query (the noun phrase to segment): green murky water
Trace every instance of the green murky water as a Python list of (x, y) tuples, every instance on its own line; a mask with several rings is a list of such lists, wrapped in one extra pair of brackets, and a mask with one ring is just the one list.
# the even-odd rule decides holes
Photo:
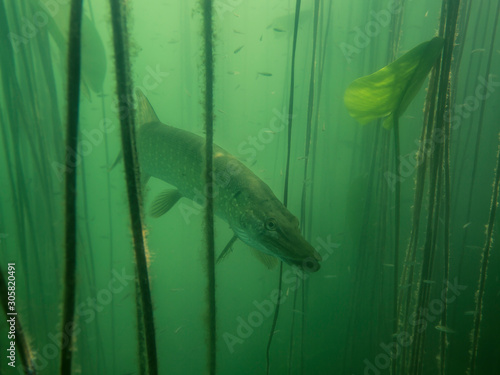
[[(490, 214), (497, 159), (500, 106), (500, 32), (498, 28), (499, 0), (467, 1), (350, 1), (218, 0), (213, 2), (214, 141), (243, 163), (283, 201), (286, 189), (288, 210), (299, 219), (303, 236), (322, 257), (318, 272), (303, 272), (284, 263), (280, 281), (280, 265), (268, 269), (242, 240), (235, 241), (232, 252), (215, 266), (216, 374), (267, 374), (311, 374), (465, 374), (473, 361), (474, 374), (499, 374), (500, 294), (498, 234), (487, 229), (500, 222)], [(120, 121), (127, 117), (117, 94), (112, 24), (118, 21), (111, 15), (108, 2), (83, 1), (78, 143), (66, 168), (67, 66), (70, 1), (55, 0), (0, 2), (0, 272), (6, 284), (1, 289), (0, 374), (25, 373), (60, 374), (61, 349), (71, 348), (73, 374), (141, 374), (148, 356), (142, 323), (152, 307), (158, 374), (207, 374), (210, 354), (204, 202), (182, 198), (169, 212), (156, 219), (150, 215), (152, 203), (159, 194), (172, 186), (154, 176), (143, 188), (143, 231), (146, 241), (151, 304), (144, 307), (136, 291), (136, 264), (123, 161), (111, 168), (122, 147)], [(162, 123), (205, 137), (205, 70), (211, 68), (203, 52), (204, 41), (202, 1), (126, 1), (128, 48), (132, 86), (142, 89)], [(398, 117), (398, 155), (394, 131), (381, 126), (385, 116), (362, 126), (348, 114), (343, 94), (352, 81), (377, 71), (437, 34), (444, 38), (444, 48), (431, 73)], [(65, 261), (65, 172), (71, 169), (77, 172), (75, 301), (74, 330), (62, 328)], [(215, 257), (219, 255), (233, 235), (234, 224), (215, 217)], [(269, 201), (256, 201), (239, 212), (246, 227), (239, 238), (249, 236), (249, 216), (267, 215)], [(261, 223), (272, 236), (287, 236), (285, 222), (267, 218)], [(168, 162), (180, 172), (194, 169), (183, 151), (187, 144)], [(280, 247), (289, 255), (296, 240)], [(272, 330), (268, 363), (265, 353)], [(273, 327), (278, 296), (280, 309)]]

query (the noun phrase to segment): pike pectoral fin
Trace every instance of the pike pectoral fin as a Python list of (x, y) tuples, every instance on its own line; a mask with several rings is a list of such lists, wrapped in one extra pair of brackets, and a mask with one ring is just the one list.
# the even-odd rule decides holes
[(183, 195), (176, 189), (170, 189), (163, 192), (153, 201), (150, 212), (151, 216), (158, 218), (170, 210), (177, 202)]
[(276, 257), (266, 254), (256, 249), (252, 248), (251, 247), (252, 253), (262, 264), (264, 264), (268, 269), (272, 269), (274, 268), (278, 265), (279, 261)]
[(234, 243), (238, 238), (236, 235), (233, 235), (233, 236), (227, 244), (221, 253), (218, 257), (216, 261), (216, 265), (217, 264), (225, 258), (228, 254), (232, 252), (232, 246)]

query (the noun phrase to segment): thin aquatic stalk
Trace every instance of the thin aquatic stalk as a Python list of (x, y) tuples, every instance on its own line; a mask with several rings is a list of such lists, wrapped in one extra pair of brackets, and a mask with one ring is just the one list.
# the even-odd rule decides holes
[[(115, 56), (115, 63), (118, 104), (120, 109), (121, 139), (126, 179), (126, 183), (135, 259), (139, 285), (143, 320), (138, 322), (138, 326), (144, 325), (149, 374), (156, 375), (158, 370), (153, 310), (146, 254), (147, 247), (144, 236), (144, 227), (142, 221), (142, 199), (137, 154), (135, 140), (134, 99), (132, 93), (132, 86), (128, 48), (128, 35), (125, 3), (118, 1), (110, 0), (113, 41)], [(137, 316), (139, 320), (141, 313), (139, 310)]]
[[(288, 201), (289, 172), (290, 170), (291, 144), (292, 136), (293, 114), (295, 71), (295, 61), (298, 30), (299, 18), (300, 14), (301, 0), (296, 0), (295, 13), (294, 28), (291, 64), (290, 96), (289, 98), (288, 115), (287, 152), (286, 156), (285, 179), (284, 184), (283, 203), (286, 208)], [(266, 374), (269, 375), (270, 367), (270, 351), (276, 325), (279, 314), (280, 299), (282, 284), (283, 264), (280, 260), (279, 282), (278, 287), (278, 299), (274, 313), (272, 326), (271, 329), (266, 350)]]
[[(304, 236), (306, 236), (306, 210), (307, 190), (308, 186), (307, 181), (311, 142), (313, 115), (315, 97), (314, 94), (316, 89), (315, 85), (316, 63), (316, 52), (318, 41), (317, 42), (319, 13), (320, 7), (320, 0), (315, 0), (314, 7), (314, 24), (312, 44), (313, 43), (310, 73), (308, 106), (306, 132), (304, 162), (304, 171), (302, 187), (301, 206), (301, 229)], [(294, 294), (294, 307), (292, 312), (293, 316), (291, 327), (291, 335), (289, 351), (289, 372), (291, 372), (291, 365), (293, 357), (293, 334), (295, 318), (295, 304), (298, 291), (296, 287)], [(301, 368), (303, 368), (303, 347), (304, 336), (301, 334), (301, 357)], [(302, 313), (302, 326), (304, 325), (305, 319), (304, 315)], [(302, 295), (304, 299), (305, 289), (302, 289)]]
[[(399, 250), (400, 234), (401, 190), (400, 167), (400, 148), (399, 125), (398, 114), (394, 118), (393, 130), (394, 142), (394, 156), (396, 181), (394, 194), (395, 204), (394, 227), (394, 256), (393, 261), (394, 265), (393, 282), (393, 333), (395, 336), (398, 332), (398, 303), (399, 281)], [(392, 363), (393, 373), (395, 373), (397, 361), (393, 358)]]
[[(405, 259), (401, 275), (400, 285), (413, 285), (413, 280), (416, 274), (415, 268), (416, 256), (420, 227), (420, 218), (422, 209), (427, 166), (429, 157), (426, 148), (430, 142), (434, 124), (436, 100), (440, 73), (440, 61), (438, 60), (434, 66), (430, 76), (425, 104), (424, 121), (421, 134), (418, 155), (417, 171), (415, 181), (415, 190), (413, 207), (412, 224), (409, 241), (406, 252)], [(399, 328), (405, 332), (409, 332), (408, 321), (412, 294), (409, 290), (405, 295), (405, 290), (401, 289), (398, 301), (399, 301), (398, 314), (399, 320)], [(409, 349), (408, 347), (403, 349), (400, 361), (401, 369), (404, 369), (407, 364), (406, 359)], [(444, 28), (439, 35), (443, 35)], [(444, 20), (440, 23), (444, 26)]]
[(493, 240), (493, 233), (498, 202), (500, 179), (500, 132), (499, 134), (499, 145), (497, 155), (497, 162), (495, 178), (493, 185), (493, 189), (491, 201), (489, 219), (487, 227), (485, 244), (483, 249), (480, 273), (478, 284), (478, 289), (475, 296), (476, 308), (474, 318), (474, 323), (471, 335), (472, 346), (471, 351), (469, 375), (474, 375), (476, 371), (476, 363), (482, 316), (483, 302), (484, 292), (487, 275), (488, 263)]
[(74, 163), (74, 152), (77, 148), (78, 136), (79, 103), (81, 64), (81, 34), (82, 12), (82, 0), (72, 0), (71, 4), (68, 54), (67, 67), (67, 104), (66, 131), (65, 184), (65, 259), (63, 310), (62, 331), (67, 333), (69, 337), (63, 334), (61, 341), (61, 354), (60, 371), (61, 375), (70, 374), (72, 362), (73, 344), (73, 332), (75, 313), (76, 287), (76, 271), (77, 219), (76, 215), (77, 193), (77, 169)]
[[(315, 125), (313, 129), (311, 160), (311, 181), (315, 181), (316, 160), (316, 156), (318, 133), (320, 114), (320, 109), (323, 78), (328, 38), (332, 16), (332, 2), (329, 2), (329, 6), (327, 16), (326, 27), (323, 36), (322, 47), (319, 51), (321, 55), (319, 66), (317, 96), (317, 101), (315, 117)], [(314, 188), (312, 188), (310, 194), (309, 216), (311, 218), (307, 223), (305, 234), (310, 235), (311, 233), (312, 223), (312, 214), (314, 198)], [(323, 6), (324, 2), (321, 2), (322, 7), (320, 13), (323, 14)]]
[(295, 83), (295, 62), (298, 31), (299, 20), (301, 4), (301, 0), (296, 0), (295, 15), (294, 28), (292, 53), (291, 62), (291, 68), (290, 91), (288, 110), (289, 110), (288, 124), (287, 143), (287, 153), (286, 158), (285, 177), (283, 199), (283, 203), (286, 208), (288, 201), (288, 191), (289, 177), (290, 165), (291, 149), (291, 145), (293, 122), (294, 89)]
[(279, 278), (278, 289), (278, 294), (275, 311), (273, 316), (273, 320), (269, 337), (266, 350), (266, 374), (269, 375), (270, 373), (270, 351), (272, 340), (276, 326), (281, 302), (282, 282), (283, 266), (283, 262), (280, 262)]
[(214, 83), (214, 66), (213, 43), (214, 35), (212, 21), (212, 13), (213, 9), (211, 0), (203, 0), (203, 23), (205, 71), (205, 82), (204, 113), (206, 139), (205, 140), (205, 162), (204, 179), (206, 191), (205, 225), (206, 256), (208, 279), (207, 291), (208, 313), (208, 361), (208, 374), (215, 375), (216, 371), (216, 312), (215, 279), (215, 240), (214, 227), (213, 162), (213, 149), (214, 115), (213, 111), (214, 105), (213, 93)]
[(306, 313), (306, 296), (308, 295), (309, 285), (309, 279), (305, 278), (307, 279), (302, 279), (303, 286), (302, 290), (301, 307), (301, 313), (302, 311), (301, 318), (302, 322), (301, 329), (301, 348), (300, 369), (300, 375), (304, 374), (304, 340), (306, 329), (306, 319), (305, 321)]
[[(471, 0), (470, 3), (475, 3), (479, 5), (474, 25), (471, 42), (473, 46), (486, 44), (486, 30), (490, 27), (488, 22), (489, 6), (484, 1), (476, 2)], [(470, 93), (469, 85), (473, 83), (479, 75), (482, 63), (483, 54), (478, 54), (476, 59), (476, 55), (471, 55), (468, 64), (467, 70), (464, 81), (464, 86), (460, 103), (464, 103), (467, 97)], [(453, 170), (454, 180), (453, 187), (457, 187), (462, 185), (461, 180), (464, 173), (457, 173), (457, 171), (462, 171), (464, 168), (466, 160), (470, 157), (468, 153), (462, 153), (464, 154), (459, 163), (458, 162), (458, 157), (461, 156), (460, 152), (456, 155), (457, 161)], [(462, 149), (469, 150), (469, 142), (472, 137), (472, 129), (476, 128), (474, 120), (475, 112), (470, 115), (469, 126), (460, 126), (456, 144), (459, 145), (459, 139), (462, 133), (467, 129), (467, 134), (465, 140), (465, 147)], [(459, 199), (463, 199), (457, 194), (455, 194), (455, 200), (452, 206), (455, 208), (459, 202)], [(485, 29), (481, 38), (478, 37), (479, 33), (478, 30), (481, 26)], [(465, 230), (464, 233), (464, 240), (462, 240), (462, 252), (463, 252), (465, 236)], [(458, 278), (461, 274), (461, 268), (459, 265), (459, 271)], [(472, 67), (476, 67), (476, 69), (473, 73)], [(484, 15), (483, 12), (483, 8), (485, 8)]]
[[(451, 197), (450, 176), (450, 156), (451, 134), (451, 127), (450, 116), (445, 116), (444, 135), (443, 167), (444, 181), (444, 228), (444, 273), (443, 277), (444, 285), (443, 293), (445, 302), (447, 300), (449, 280), (450, 260), (450, 228), (451, 206), (450, 201)], [(447, 338), (447, 334), (445, 330), (441, 331), (440, 354), (440, 374), (445, 375), (446, 371), (446, 360)], [(447, 318), (448, 308), (446, 302), (443, 307), (443, 311), (441, 317), (441, 325), (445, 327), (448, 326)], [(451, 106), (450, 104), (452, 100), (450, 96), (447, 107), (447, 111), (450, 111)]]
[(289, 346), (288, 365), (288, 375), (291, 375), (292, 373), (293, 351), (294, 337), (295, 313), (297, 300), (297, 296), (299, 292), (299, 283), (298, 285), (299, 279), (297, 275), (296, 276), (295, 288), (293, 300), (293, 305), (291, 326), (291, 330)]
[[(109, 244), (109, 257), (110, 255), (109, 263), (111, 267), (114, 263), (113, 236), (113, 224), (112, 205), (111, 182), (110, 173), (106, 173), (107, 194), (108, 212), (108, 222)], [(114, 348), (116, 347), (115, 342), (116, 337), (115, 320), (114, 318), (115, 314), (115, 304), (113, 299), (110, 306), (111, 326), (111, 340)], [(106, 166), (110, 166), (110, 157), (109, 152), (108, 137), (107, 132), (104, 132), (104, 144), (105, 150)], [(113, 351), (112, 356), (112, 372), (114, 373), (116, 370), (116, 353), (117, 352)], [(102, 118), (106, 119), (105, 103), (104, 96), (101, 97), (102, 113)]]
[[(431, 159), (430, 182), (429, 193), (430, 191), (426, 236), (423, 254), (423, 264), (419, 282), (416, 312), (416, 321), (422, 318), (423, 311), (428, 304), (430, 292), (430, 285), (424, 282), (424, 280), (431, 280), (437, 234), (439, 209), (441, 199), (440, 194), (440, 170), (442, 169), (443, 157), (443, 147), (442, 143), (436, 141), (439, 135), (444, 134), (446, 105), (449, 101), (449, 91), (450, 85), (449, 81), (453, 51), (453, 47), (455, 42), (457, 21), (460, 4), (460, 0), (444, 0), (446, 15), (445, 40), (441, 63), (441, 71), (439, 83), (436, 112), (436, 119), (434, 145), (434, 151)], [(410, 374), (420, 374), (422, 369), (426, 331), (414, 329), (414, 338), (415, 338), (410, 368)]]
[(305, 224), (307, 189), (307, 179), (309, 162), (309, 158), (311, 142), (312, 125), (313, 117), (315, 85), (316, 61), (317, 34), (318, 32), (318, 20), (320, 0), (315, 0), (314, 9), (314, 25), (312, 45), (312, 54), (310, 71), (309, 90), (306, 135), (305, 141), (304, 166), (304, 171), (302, 187), (301, 206), (301, 226), (304, 233)]
[[(486, 100), (482, 100), (480, 110), (479, 120), (477, 124), (477, 130), (475, 147), (473, 163), (469, 189), (469, 197), (465, 222), (470, 222), (472, 206), (474, 199), (474, 191), (480, 147), (482, 131), (484, 119)], [(485, 74), (486, 78), (485, 86), (484, 90), (488, 91), (488, 82), (491, 69), (493, 55), (496, 54), (495, 49), (495, 42), (499, 20), (500, 8), (500, 0), (497, 5), (491, 38), (489, 53)], [(465, 248), (469, 226), (464, 229), (464, 236), (462, 246)], [(460, 262), (461, 267), (463, 263), (464, 253), (462, 249), (462, 252)], [(461, 271), (462, 267), (458, 270)]]

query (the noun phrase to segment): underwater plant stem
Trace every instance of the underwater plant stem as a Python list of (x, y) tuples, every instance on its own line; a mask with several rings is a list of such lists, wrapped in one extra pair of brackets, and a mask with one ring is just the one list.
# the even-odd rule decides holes
[(284, 184), (283, 203), (286, 208), (288, 201), (288, 193), (289, 175), (290, 167), (291, 147), (293, 116), (294, 95), (295, 77), (295, 61), (297, 41), (299, 20), (301, 3), (301, 0), (296, 0), (295, 15), (294, 26), (293, 43), (291, 61), (291, 68), (290, 91), (288, 111), (289, 111), (288, 119), (287, 136), (287, 153), (286, 157), (285, 178)]
[[(114, 265), (113, 232), (112, 198), (111, 187), (111, 182), (110, 173), (107, 173), (106, 176), (107, 192), (108, 214), (108, 222), (109, 244), (109, 264)], [(116, 337), (115, 318), (114, 320), (115, 312), (115, 304), (113, 300), (110, 307), (111, 325), (111, 341), (113, 346), (115, 346)], [(107, 132), (104, 132), (104, 142), (105, 152), (106, 166), (110, 165), (109, 147), (108, 140), (108, 136)], [(101, 98), (101, 111), (103, 119), (107, 118), (105, 108), (105, 100), (103, 95)], [(116, 353), (117, 352), (113, 351), (112, 356), (112, 372), (116, 372)]]
[[(477, 167), (479, 156), (481, 137), (484, 120), (485, 109), (487, 100), (482, 100), (480, 110), (479, 120), (477, 124), (477, 130), (475, 147), (472, 171), (469, 189), (469, 197), (465, 222), (470, 222), (472, 208), (472, 204), (474, 200), (474, 190), (476, 178)], [(500, 1), (498, 1), (493, 27), (487, 64), (485, 73), (486, 79), (485, 86), (485, 90), (488, 90), (488, 82), (491, 69), (493, 55), (495, 54), (495, 43), (499, 21), (500, 7)], [(462, 244), (463, 248), (466, 244), (469, 227), (464, 228), (464, 236)], [(462, 249), (459, 273), (463, 264), (464, 252)]]
[[(444, 291), (443, 289), (444, 298), (447, 302), (449, 279), (449, 271), (450, 267), (449, 263), (450, 257), (450, 226), (451, 206), (450, 201), (451, 197), (450, 178), (450, 164), (451, 124), (449, 115), (444, 125), (445, 131), (443, 156), (444, 160), (443, 162), (444, 184), (444, 222), (444, 273), (443, 277), (444, 285)], [(441, 375), (445, 375), (446, 371), (446, 360), (447, 338), (447, 333), (443, 330), (441, 333), (441, 342), (440, 369)], [(447, 312), (448, 314), (446, 302), (443, 307), (443, 311), (441, 317), (441, 325), (447, 328)], [(449, 111), (451, 107), (450, 102), (452, 98), (449, 98), (447, 109)]]
[(318, 28), (318, 19), (320, 4), (320, 0), (315, 0), (314, 11), (314, 26), (312, 44), (312, 54), (310, 72), (308, 106), (306, 131), (304, 161), (304, 172), (302, 184), (301, 207), (301, 221), (300, 221), (303, 234), (305, 234), (306, 222), (305, 223), (306, 213), (307, 187), (308, 187), (307, 180), (309, 161), (311, 141), (312, 127), (314, 103), (315, 98), (314, 94), (315, 90), (316, 55), (317, 38)]
[[(425, 151), (425, 145), (430, 143), (434, 124), (436, 100), (441, 66), (439, 59), (435, 64), (430, 76), (425, 103), (424, 123), (423, 123), (418, 154), (417, 171), (415, 181), (415, 188), (412, 219), (412, 224), (409, 241), (401, 274), (400, 285), (413, 285), (413, 280), (417, 273), (415, 269), (416, 256), (420, 229), (420, 219), (423, 203), (426, 174), (429, 156)], [(404, 332), (410, 330), (408, 318), (412, 299), (412, 292), (401, 289), (399, 296), (399, 303), (398, 316), (403, 320), (398, 323)], [(410, 348), (404, 348), (400, 361), (402, 371), (406, 371), (408, 363), (406, 361), (409, 356)], [(439, 36), (443, 36), (444, 30), (440, 30)], [(444, 26), (444, 18), (440, 23)], [(444, 17), (444, 10), (442, 13), (442, 18)]]
[(299, 280), (296, 274), (295, 287), (295, 288), (293, 300), (293, 305), (292, 303), (293, 309), (292, 314), (291, 329), (289, 346), (288, 365), (288, 375), (292, 375), (293, 350), (294, 342), (294, 331), (295, 321), (297, 300), (297, 296), (299, 292), (299, 286), (298, 284)]
[(204, 47), (205, 69), (205, 82), (204, 113), (206, 139), (205, 140), (205, 163), (204, 178), (206, 193), (205, 218), (204, 216), (205, 228), (206, 255), (208, 283), (207, 287), (208, 317), (208, 373), (211, 375), (215, 375), (216, 371), (216, 311), (215, 288), (215, 245), (214, 222), (213, 163), (213, 132), (214, 124), (213, 101), (214, 69), (213, 40), (214, 36), (213, 32), (212, 17), (212, 0), (203, 0), (203, 23)]
[[(287, 208), (288, 198), (289, 172), (290, 170), (291, 144), (292, 135), (294, 92), (295, 61), (297, 41), (298, 30), (301, 2), (301, 0), (296, 0), (294, 25), (293, 42), (291, 62), (291, 69), (290, 92), (288, 111), (287, 152), (286, 156), (285, 179), (284, 183), (283, 204)], [(279, 314), (279, 302), (281, 293), (283, 269), (283, 262), (280, 261), (279, 281), (278, 288), (278, 302), (274, 312), (273, 321), (266, 350), (266, 374), (269, 375), (270, 367), (270, 351), (276, 325)]]
[[(394, 257), (393, 264), (394, 262), (393, 287), (393, 334), (397, 334), (398, 328), (398, 309), (399, 261), (400, 222), (400, 215), (401, 207), (400, 209), (401, 191), (400, 168), (400, 148), (399, 125), (399, 117), (397, 114), (394, 118), (394, 123), (393, 127), (394, 131), (394, 146), (395, 168), (396, 179), (395, 186), (395, 208), (394, 223), (395, 227), (394, 236)], [(395, 373), (397, 361), (393, 358), (392, 363), (393, 373)]]
[(74, 152), (77, 148), (78, 138), (79, 101), (80, 87), (81, 63), (81, 44), (82, 0), (72, 0), (71, 4), (67, 64), (67, 98), (66, 131), (65, 182), (65, 264), (64, 277), (63, 316), (61, 329), (68, 335), (62, 335), (61, 348), (60, 375), (71, 374), (73, 346), (73, 338), (76, 292), (76, 265), (77, 219), (76, 215), (77, 205), (77, 168), (73, 161), (74, 157)]
[(489, 220), (487, 226), (485, 243), (482, 254), (481, 266), (478, 284), (478, 289), (475, 296), (476, 298), (476, 308), (474, 318), (474, 323), (471, 335), (472, 337), (472, 344), (470, 362), (470, 375), (475, 375), (476, 363), (481, 322), (484, 292), (487, 275), (487, 271), (490, 252), (493, 241), (493, 233), (498, 202), (500, 179), (500, 132), (499, 134), (499, 144), (497, 154), (497, 163), (490, 208)]
[(272, 323), (271, 330), (268, 341), (266, 351), (266, 375), (270, 375), (270, 351), (272, 340), (276, 326), (279, 313), (279, 309), (281, 302), (282, 281), (283, 269), (283, 262), (280, 262), (279, 278), (278, 289), (278, 293), (275, 310)]
[[(430, 287), (426, 280), (431, 280), (436, 244), (437, 232), (439, 225), (439, 215), (441, 184), (440, 171), (443, 167), (443, 144), (436, 141), (436, 135), (442, 134), (445, 130), (445, 119), (446, 107), (449, 102), (450, 74), (453, 49), (455, 42), (457, 21), (460, 4), (460, 0), (443, 0), (443, 10), (446, 14), (445, 39), (441, 62), (441, 68), (437, 100), (435, 124), (433, 132), (435, 149), (430, 160), (430, 176), (428, 213), (425, 244), (423, 250), (422, 267), (417, 294), (416, 317), (420, 320), (429, 301)], [(414, 338), (413, 353), (409, 370), (410, 374), (421, 374), (423, 369), (423, 360), (426, 331), (414, 330)]]
[(134, 111), (134, 99), (132, 93), (132, 87), (128, 49), (128, 37), (126, 13), (126, 3), (110, 0), (112, 29), (113, 33), (113, 43), (115, 55), (115, 63), (118, 104), (120, 111), (121, 139), (126, 180), (127, 194), (131, 224), (134, 251), (140, 294), (141, 303), (143, 320), (139, 321), (142, 312), (137, 311), (138, 326), (144, 325), (149, 374), (156, 375), (158, 371), (154, 319), (146, 255), (146, 247), (142, 217), (141, 189), (135, 140)]
[[(326, 16), (326, 27), (323, 36), (322, 47), (319, 52), (320, 54), (318, 74), (317, 97), (317, 102), (315, 116), (315, 125), (313, 129), (311, 150), (312, 150), (310, 159), (311, 163), (311, 182), (315, 181), (316, 154), (320, 113), (321, 94), (322, 94), (325, 60), (328, 43), (328, 38), (332, 16), (332, 2), (329, 2), (328, 12)], [(312, 188), (310, 194), (310, 203), (308, 209), (310, 218), (312, 216), (313, 205), (314, 199), (314, 188)], [(305, 234), (310, 235), (311, 234), (312, 220), (309, 220), (306, 227)], [(320, 12), (323, 16), (324, 1), (321, 4), (321, 10)]]

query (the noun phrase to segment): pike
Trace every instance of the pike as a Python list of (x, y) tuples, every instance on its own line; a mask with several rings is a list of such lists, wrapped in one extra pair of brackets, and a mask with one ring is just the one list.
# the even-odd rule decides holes
[[(213, 161), (214, 165), (214, 197), (215, 214), (227, 222), (238, 238), (256, 250), (255, 255), (270, 268), (278, 262), (277, 258), (290, 265), (294, 265), (306, 271), (315, 272), (320, 268), (321, 255), (304, 239), (300, 231), (298, 219), (276, 198), (271, 189), (248, 168), (232, 155), (217, 145), (214, 145)], [(197, 201), (205, 190), (203, 178), (204, 158), (204, 138), (190, 132), (161, 123), (148, 100), (140, 90), (136, 90), (138, 104), (137, 111), (137, 148), (142, 184), (146, 184), (150, 177), (158, 178), (176, 187), (160, 194), (152, 203), (151, 216), (158, 217), (166, 213), (183, 197)], [(225, 256), (231, 246), (226, 246), (219, 259)]]

